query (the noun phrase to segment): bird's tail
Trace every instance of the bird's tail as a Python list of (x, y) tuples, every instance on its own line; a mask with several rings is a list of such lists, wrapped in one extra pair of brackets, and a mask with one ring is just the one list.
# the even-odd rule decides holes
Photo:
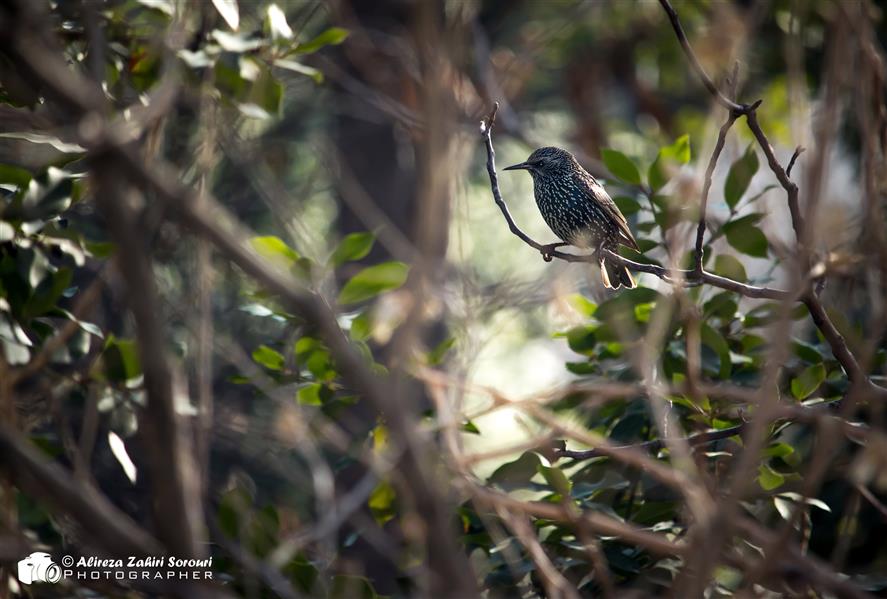
[(622, 287), (630, 289), (635, 287), (636, 283), (627, 267), (611, 259), (602, 258), (600, 264), (601, 268), (602, 280), (606, 288), (615, 289)]

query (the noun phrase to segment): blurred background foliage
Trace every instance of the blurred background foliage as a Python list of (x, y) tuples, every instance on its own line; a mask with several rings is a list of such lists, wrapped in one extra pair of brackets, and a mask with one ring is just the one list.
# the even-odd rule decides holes
[[(48, 15), (67, 62), (98, 85), (116, 111), (107, 120), (127, 122), (138, 106), (150, 109), (167, 81), (177, 89), (168, 111), (134, 132), (147, 156), (170, 161), (186, 184), (208, 189), (254, 232), (253, 249), (328, 299), (344, 331), (378, 373), (406, 367), (415, 377), (411, 396), (429, 436), (443, 426), (422, 382), (427, 370), (446, 374), (448, 401), (457, 408), (464, 450), (494, 455), (471, 463), (470, 473), (519, 498), (577, 505), (679, 539), (689, 526), (681, 496), (648, 475), (604, 458), (559, 461), (542, 448), (523, 452), (519, 444), (552, 435), (547, 423), (518, 408), (489, 409), (502, 398), (532, 400), (556, 418), (626, 445), (661, 436), (642, 393), (601, 397), (574, 389), (576, 384), (642, 380), (631, 354), (653, 325), (662, 328), (654, 369), (663, 382), (679, 387), (687, 378), (687, 321), (672, 288), (648, 274), (637, 289), (610, 294), (586, 265), (546, 262), (509, 232), (491, 197), (476, 126), (495, 100), (501, 103), (496, 142), (500, 164), (518, 163), (541, 144), (568, 147), (604, 182), (632, 226), (642, 250), (625, 257), (656, 264), (687, 263), (703, 174), (723, 117), (696, 80), (657, 1), (315, 2), (117, 0), (51, 3)], [(167, 220), (164, 207), (148, 195), (139, 207), (143, 242), (151, 255), (180, 412), (199, 422), (201, 384), (213, 399), (204, 457), (207, 515), (217, 569), (232, 589), (246, 596), (275, 596), (266, 581), (225, 550), (232, 541), (278, 570), (299, 594), (318, 597), (411, 596), (422, 553), (413, 545), (396, 488), (366, 462), (386, 451), (387, 423), (346, 382), (314, 326)], [(92, 198), (91, 164), (70, 129), (55, 127), (43, 90), (0, 54), (0, 338), (7, 368), (19, 372), (8, 417), (47, 454), (95, 483), (117, 507), (150, 529), (152, 525), (139, 419), (145, 400), (141, 363), (111, 240)], [(833, 0), (687, 1), (674, 3), (705, 69), (740, 98), (761, 99), (760, 122), (784, 162), (796, 145), (813, 145), (811, 124), (824, 92), (828, 54), (845, 16)], [(757, 471), (757, 491), (742, 508), (768, 527), (789, 521), (810, 551), (874, 592), (887, 589), (884, 514), (853, 487), (878, 478), (867, 452), (845, 442), (815, 495), (805, 497), (804, 472), (817, 438), (810, 425), (782, 422), (774, 425)], [(747, 129), (733, 127), (712, 185), (705, 267), (741, 282), (779, 287), (789, 283), (782, 263), (793, 240), (785, 201)], [(860, 140), (850, 76), (839, 79), (840, 124), (828, 155), (814, 251), (833, 254), (838, 267), (824, 292), (834, 321), (882, 382), (886, 347), (865, 281), (873, 261), (857, 245), (867, 226), (860, 205)], [(752, 388), (761, 382), (778, 304), (705, 286), (686, 292), (699, 310), (702, 379)], [(682, 563), (610, 536), (596, 540), (613, 579), (601, 580), (585, 543), (570, 526), (537, 518), (531, 528), (557, 569), (585, 596), (599, 596), (607, 585), (665, 594)], [(466, 501), (452, 515), (479, 587), (492, 597), (547, 596), (537, 563), (517, 533)], [(794, 311), (790, 352), (778, 376), (778, 391), (785, 400), (811, 406), (841, 399), (848, 380), (803, 307)], [(37, 498), (5, 486), (6, 505), (26, 542), (56, 549), (89, 541)], [(742, 424), (748, 407), (720, 398), (674, 393), (667, 398), (684, 432), (726, 429)], [(529, 177), (505, 172), (501, 187), (517, 222), (536, 240), (553, 240), (534, 205)], [(733, 436), (700, 452), (698, 465), (717, 476), (730, 464), (742, 441)], [(726, 561), (716, 570), (710, 596), (731, 596), (748, 581)], [(357, 496), (352, 512), (326, 525), (330, 501)], [(759, 583), (775, 594), (796, 592), (777, 576)], [(881, 6), (869, 6), (882, 45), (887, 31)], [(43, 588), (32, 596), (71, 596), (72, 588)], [(802, 157), (794, 173), (799, 182), (809, 176)], [(65, 343), (47, 350), (47, 341), (61, 334)], [(875, 412), (861, 416), (874, 427), (881, 425)], [(754, 555), (750, 541), (735, 551)]]

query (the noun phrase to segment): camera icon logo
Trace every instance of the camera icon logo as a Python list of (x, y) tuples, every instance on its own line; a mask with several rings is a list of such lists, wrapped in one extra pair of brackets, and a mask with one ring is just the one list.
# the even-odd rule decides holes
[(55, 583), (59, 582), (62, 576), (60, 568), (52, 559), (48, 553), (37, 551), (18, 562), (18, 580), (22, 583), (28, 585), (41, 582)]

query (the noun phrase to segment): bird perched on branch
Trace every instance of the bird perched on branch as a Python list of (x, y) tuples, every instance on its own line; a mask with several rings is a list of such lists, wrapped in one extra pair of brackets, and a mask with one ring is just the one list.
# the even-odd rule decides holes
[(535, 200), (543, 218), (552, 230), (564, 242), (545, 245), (542, 252), (546, 260), (550, 260), (550, 253), (558, 247), (572, 245), (582, 248), (594, 248), (600, 264), (603, 283), (608, 288), (635, 288), (635, 282), (626, 266), (605, 255), (603, 249), (617, 251), (620, 244), (639, 250), (639, 246), (633, 236), (623, 215), (600, 183), (580, 165), (570, 152), (556, 147), (543, 147), (534, 151), (525, 162), (507, 167), (503, 170), (528, 170), (533, 179)]

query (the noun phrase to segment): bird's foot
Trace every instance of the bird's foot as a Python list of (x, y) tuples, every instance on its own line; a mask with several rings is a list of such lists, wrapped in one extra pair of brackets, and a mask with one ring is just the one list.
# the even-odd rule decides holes
[(557, 248), (569, 245), (568, 243), (560, 242), (556, 243), (546, 244), (541, 247), (540, 250), (544, 261), (549, 262), (552, 260), (552, 254)]

